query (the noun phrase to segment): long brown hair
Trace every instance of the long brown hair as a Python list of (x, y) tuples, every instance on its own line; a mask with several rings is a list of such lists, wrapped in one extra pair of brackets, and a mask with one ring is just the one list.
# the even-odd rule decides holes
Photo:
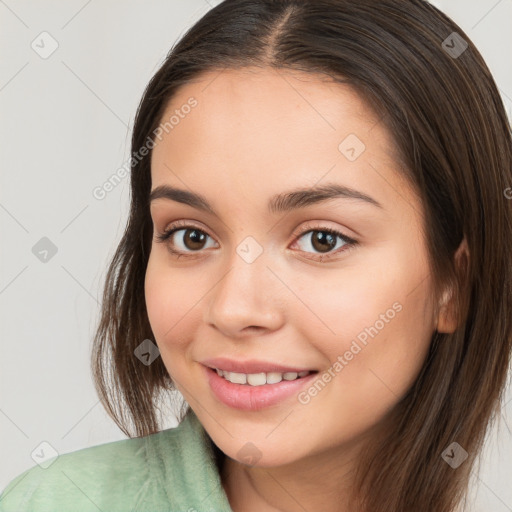
[[(160, 358), (145, 366), (133, 353), (144, 339), (155, 340), (148, 319), (144, 295), (144, 279), (153, 236), (148, 199), (151, 187), (150, 152), (140, 158), (139, 150), (154, 136), (167, 104), (178, 89), (203, 72), (254, 66), (305, 71), (351, 85), (372, 107), (393, 136), (406, 178), (422, 199), (425, 210), (425, 234), (436, 298), (447, 284), (454, 285), (459, 327), (451, 334), (433, 332), (429, 353), (414, 385), (386, 419), (389, 426), (386, 438), (369, 447), (359, 460), (355, 493), (360, 499), (355, 509), (367, 512), (452, 512), (466, 499), (472, 469), (483, 446), (487, 431), (500, 414), (511, 350), (512, 226), (511, 217), (512, 155), (511, 128), (496, 85), (480, 53), (460, 27), (426, 0), (226, 0), (211, 10), (175, 44), (145, 90), (136, 115), (132, 141), (131, 206), (126, 229), (108, 269), (104, 291), (101, 318), (97, 328), (91, 360), (96, 389), (107, 412), (127, 436), (143, 436), (159, 431), (158, 400), (174, 386)], [(441, 455), (456, 441), (469, 455), (456, 470)], [(456, 250), (464, 240), (470, 256), (459, 267), (453, 258)], [(181, 401), (180, 422), (188, 406)]]

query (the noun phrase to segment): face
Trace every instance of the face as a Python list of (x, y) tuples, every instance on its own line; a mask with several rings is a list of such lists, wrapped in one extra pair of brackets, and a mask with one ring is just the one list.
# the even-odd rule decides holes
[[(145, 281), (146, 307), (162, 360), (176, 385), (218, 447), (231, 458), (259, 466), (275, 466), (338, 453), (349, 448), (374, 429), (413, 384), (426, 357), (432, 334), (436, 328), (421, 202), (400, 175), (392, 139), (383, 125), (353, 90), (320, 77), (296, 72), (250, 69), (209, 73), (178, 90), (163, 116), (162, 123), (175, 116), (155, 141), (151, 164), (152, 191), (168, 185), (187, 194), (158, 193), (151, 203), (154, 236)], [(209, 366), (234, 371), (233, 380), (248, 378), (246, 384), (229, 382)], [(188, 193), (200, 195), (209, 210), (187, 200)], [(293, 370), (314, 372), (293, 381)], [(270, 382), (261, 385), (260, 377), (239, 375), (264, 373)], [(174, 228), (174, 232), (163, 243), (156, 238)], [(286, 197), (297, 189), (306, 193)], [(329, 191), (338, 190), (335, 197), (327, 197)], [(311, 195), (316, 188), (325, 194)]]

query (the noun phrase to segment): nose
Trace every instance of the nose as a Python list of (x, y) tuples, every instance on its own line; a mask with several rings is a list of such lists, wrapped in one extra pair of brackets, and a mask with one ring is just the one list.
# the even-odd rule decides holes
[(253, 261), (247, 260), (234, 251), (233, 255), (219, 273), (220, 277), (207, 296), (204, 321), (208, 324), (222, 332), (225, 336), (233, 338), (248, 335), (254, 335), (255, 331), (267, 332), (278, 329), (283, 322), (285, 302), (285, 285), (276, 277), (271, 260), (264, 252)]

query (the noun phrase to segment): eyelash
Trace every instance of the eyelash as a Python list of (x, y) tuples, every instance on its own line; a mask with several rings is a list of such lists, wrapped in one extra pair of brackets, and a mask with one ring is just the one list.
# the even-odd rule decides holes
[[(319, 254), (319, 257), (310, 258), (317, 261), (322, 261), (326, 259), (331, 259), (332, 255), (342, 252), (347, 252), (354, 248), (359, 242), (334, 229), (320, 226), (307, 225), (298, 232), (292, 233), (296, 240), (307, 234), (315, 231), (330, 234), (341, 239), (345, 243), (342, 247), (331, 253), (327, 253)], [(201, 232), (212, 238), (206, 231), (196, 226), (183, 221), (178, 221), (171, 224), (168, 229), (156, 235), (157, 243), (166, 243), (175, 232), (188, 229), (193, 229)], [(168, 243), (167, 247), (170, 253), (179, 258), (183, 256), (190, 257), (189, 254), (198, 253), (202, 251), (190, 251), (186, 253), (173, 249)]]

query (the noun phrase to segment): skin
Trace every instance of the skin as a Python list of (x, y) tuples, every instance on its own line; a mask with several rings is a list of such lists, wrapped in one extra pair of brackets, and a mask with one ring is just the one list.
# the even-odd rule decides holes
[[(234, 512), (319, 510), (345, 512), (352, 475), (363, 441), (377, 434), (380, 422), (412, 385), (424, 363), (433, 331), (450, 332), (456, 327), (447, 304), (438, 316), (432, 297), (432, 286), (423, 231), (423, 206), (411, 187), (402, 179), (391, 135), (353, 90), (316, 75), (271, 69), (247, 69), (208, 73), (177, 91), (162, 118), (167, 119), (192, 96), (199, 102), (152, 150), (152, 190), (163, 183), (200, 193), (212, 204), (217, 216), (168, 199), (157, 199), (150, 205), (155, 234), (144, 282), (148, 315), (163, 362), (172, 378), (217, 446), (228, 456), (222, 470), (222, 482)], [(402, 308), (367, 343), (308, 404), (301, 404), (295, 395), (277, 405), (258, 411), (241, 411), (220, 403), (209, 387), (200, 361), (219, 355), (237, 359), (258, 359), (326, 371), (366, 327), (373, 326), (397, 302)], [(354, 199), (338, 198), (286, 213), (268, 214), (267, 201), (273, 194), (329, 182), (350, 186), (378, 200), (382, 208)], [(178, 259), (155, 237), (176, 220), (188, 221), (208, 235), (202, 248), (190, 244), (183, 229), (174, 234), (174, 248), (186, 254)], [(312, 241), (311, 226), (319, 231), (329, 227), (359, 241), (350, 251), (341, 250), (344, 241), (336, 237), (336, 247), (324, 255)], [(249, 235), (264, 249), (261, 255), (250, 264), (238, 255), (235, 248)], [(337, 147), (350, 134), (356, 134), (367, 148), (352, 162)], [(251, 466), (243, 463), (238, 452), (250, 441), (260, 450), (260, 458)]]

